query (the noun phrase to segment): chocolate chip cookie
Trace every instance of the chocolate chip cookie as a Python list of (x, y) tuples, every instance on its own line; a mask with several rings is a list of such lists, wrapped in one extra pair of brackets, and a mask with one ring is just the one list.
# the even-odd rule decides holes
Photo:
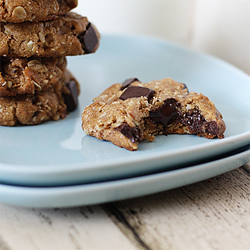
[(145, 140), (152, 141), (155, 139), (155, 135), (162, 134), (176, 133), (181, 134), (192, 134), (208, 138), (223, 138), (226, 127), (221, 114), (216, 108), (213, 102), (201, 93), (189, 92), (186, 85), (175, 81), (170, 78), (148, 82), (143, 84), (136, 77), (125, 81), (123, 84), (119, 83), (113, 85), (107, 89), (99, 96), (94, 99), (94, 102), (85, 108), (82, 114), (82, 127), (86, 134), (93, 136), (101, 140), (107, 140), (120, 147), (130, 150), (137, 150), (139, 143)]
[(58, 18), (58, 17), (67, 13), (71, 10), (77, 6), (78, 2), (77, 0), (20, 0), (16, 1), (10, 0), (0, 0), (0, 22), (5, 22), (18, 23), (26, 21), (35, 22), (40, 21), (44, 21)]
[(5, 126), (13, 126), (18, 124), (29, 125), (35, 125), (44, 122), (48, 120), (57, 120), (65, 118), (68, 113), (76, 109), (78, 103), (77, 99), (79, 92), (79, 84), (71, 74), (67, 70), (63, 77), (54, 86), (42, 91), (36, 93), (31, 95), (27, 94), (23, 95), (17, 95), (13, 97), (0, 97), (0, 125)]
[(65, 15), (58, 18), (58, 19), (42, 22), (5, 23), (0, 23), (0, 56), (19, 57), (30, 57), (34, 56), (39, 57), (52, 57), (80, 55), (92, 53), (96, 51), (99, 45), (99, 40), (100, 36), (97, 30), (93, 24), (89, 22), (87, 18), (72, 12), (70, 12)]
[(62, 78), (67, 66), (67, 62), (65, 57), (47, 58), (43, 57), (27, 58), (20, 58), (0, 57), (0, 97), (7, 96), (11, 96), (23, 94), (34, 94), (35, 92), (39, 92), (48, 88), (54, 85)]

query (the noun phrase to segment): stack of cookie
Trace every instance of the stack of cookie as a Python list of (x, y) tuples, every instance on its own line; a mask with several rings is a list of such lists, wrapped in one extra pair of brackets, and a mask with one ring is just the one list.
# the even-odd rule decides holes
[(11, 126), (18, 124), (34, 125), (49, 120), (57, 120), (65, 118), (69, 111), (73, 111), (77, 106), (77, 101), (79, 93), (79, 85), (76, 80), (67, 69), (67, 63), (66, 56), (80, 55), (94, 53), (98, 48), (100, 36), (94, 25), (89, 22), (88, 19), (70, 11), (77, 6), (77, 0), (22, 0), (18, 1), (0, 0), (0, 23), (1, 27), (0, 36), (0, 125)]

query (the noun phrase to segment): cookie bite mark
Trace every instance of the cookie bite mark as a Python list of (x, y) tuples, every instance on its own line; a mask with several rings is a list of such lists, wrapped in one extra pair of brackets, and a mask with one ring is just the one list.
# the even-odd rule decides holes
[(175, 81), (170, 78), (143, 83), (136, 78), (126, 80), (124, 85), (120, 83), (115, 84), (106, 89), (102, 94), (95, 98), (93, 103), (87, 106), (82, 113), (82, 127), (86, 134), (93, 136), (101, 140), (107, 140), (118, 146), (132, 151), (138, 149), (138, 144), (144, 140), (153, 141), (156, 135), (173, 133), (184, 134), (195, 134), (207, 138), (223, 138), (226, 127), (222, 116), (213, 103), (204, 95), (193, 92), (188, 92), (186, 85)]

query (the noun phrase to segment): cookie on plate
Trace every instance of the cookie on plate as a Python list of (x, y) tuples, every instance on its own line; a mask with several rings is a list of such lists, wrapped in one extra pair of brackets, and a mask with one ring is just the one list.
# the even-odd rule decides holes
[(119, 83), (113, 85), (107, 89), (99, 96), (94, 99), (94, 102), (85, 108), (82, 114), (82, 127), (85, 133), (101, 140), (107, 140), (120, 147), (130, 150), (137, 150), (139, 143), (145, 140), (152, 141), (155, 139), (155, 135), (172, 133), (187, 134), (192, 134), (208, 138), (223, 138), (226, 127), (221, 114), (216, 108), (213, 102), (201, 93), (189, 92), (186, 85), (175, 81), (170, 78), (148, 82), (143, 84), (138, 79), (134, 78), (126, 80), (123, 84)]
[(0, 56), (19, 57), (30, 57), (34, 56), (39, 57), (55, 57), (79, 55), (94, 53), (97, 49), (99, 45), (100, 34), (92, 23), (89, 22), (87, 18), (72, 12), (70, 12), (65, 15), (58, 18), (58, 19), (42, 22), (5, 23), (0, 23)]
[(78, 104), (79, 85), (75, 78), (67, 71), (66, 71), (63, 77), (54, 86), (42, 91), (38, 92), (35, 94), (18, 95), (11, 97), (0, 97), (0, 125), (5, 126), (13, 126), (18, 124), (29, 125), (34, 125), (39, 124), (48, 120), (57, 120), (65, 118), (68, 113), (76, 109)]
[(77, 6), (78, 2), (77, 0), (20, 0), (16, 1), (10, 0), (0, 0), (0, 22), (5, 22), (18, 23), (26, 21), (35, 22), (40, 21), (44, 21), (58, 18), (58, 17), (67, 13), (71, 10)]
[(35, 92), (39, 92), (48, 88), (56, 84), (63, 76), (66, 70), (67, 62), (65, 57), (51, 57), (47, 58), (43, 57), (27, 58), (20, 58), (0, 57), (0, 97), (6, 96), (10, 96), (24, 94), (34, 94)]

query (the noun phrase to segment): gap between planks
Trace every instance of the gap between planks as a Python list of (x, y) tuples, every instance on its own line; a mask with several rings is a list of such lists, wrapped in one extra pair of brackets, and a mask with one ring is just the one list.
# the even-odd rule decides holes
[[(242, 167), (226, 173), (198, 183), (148, 196), (106, 204), (102, 207), (117, 226), (132, 242), (139, 244), (140, 248), (145, 250), (182, 249), (222, 249), (225, 247), (237, 245), (238, 249), (245, 249), (245, 245), (250, 245), (250, 241), (247, 236), (250, 231), (250, 224), (247, 226), (249, 219), (247, 219), (250, 214), (249, 203), (250, 199), (249, 192), (249, 186), (250, 180), (249, 176), (245, 170), (245, 166), (249, 166), (249, 163)], [(228, 239), (224, 241), (222, 235)], [(179, 229), (176, 224), (180, 223)], [(243, 241), (238, 242), (238, 238)], [(202, 233), (203, 237), (199, 237)], [(229, 238), (228, 234), (232, 234)], [(216, 230), (212, 229), (214, 226)]]

